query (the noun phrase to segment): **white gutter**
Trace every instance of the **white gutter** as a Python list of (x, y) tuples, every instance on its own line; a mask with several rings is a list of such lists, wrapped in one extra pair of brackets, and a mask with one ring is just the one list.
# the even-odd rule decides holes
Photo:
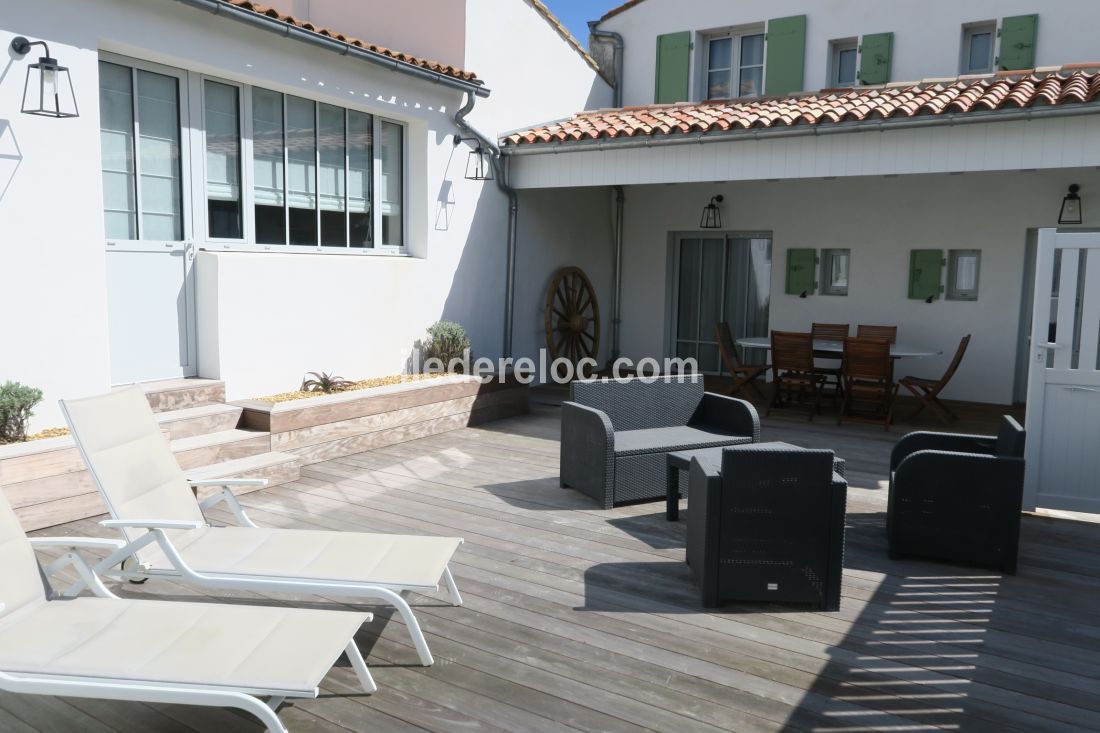
[(869, 132), (1006, 121), (1029, 121), (1100, 113), (1100, 102), (1031, 108), (1008, 112), (997, 111), (932, 115), (914, 118), (898, 118), (873, 121), (858, 121), (775, 128), (757, 128), (683, 134), (643, 135), (628, 137), (550, 143), (544, 142), (505, 145), (500, 152), (508, 156), (566, 153), (710, 143)]

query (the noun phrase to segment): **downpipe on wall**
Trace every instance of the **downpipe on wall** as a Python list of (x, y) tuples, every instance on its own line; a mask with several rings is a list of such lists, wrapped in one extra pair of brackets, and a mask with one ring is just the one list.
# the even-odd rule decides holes
[(592, 36), (609, 39), (613, 45), (615, 57), (614, 82), (612, 86), (613, 94), (613, 107), (618, 108), (622, 106), (622, 97), (624, 62), (623, 56), (625, 44), (622, 35), (616, 32), (598, 29), (598, 21), (588, 21), (589, 31)]
[(491, 161), (497, 186), (508, 198), (508, 223), (507, 228), (505, 318), (503, 338), (503, 357), (508, 358), (512, 356), (515, 269), (518, 208), (518, 193), (507, 182), (507, 167), (498, 146), (486, 136), (471, 125), (465, 119), (475, 106), (476, 95), (467, 91), (465, 104), (453, 115), (456, 125), (465, 133), (477, 139), (482, 146), (491, 151)]
[(623, 186), (617, 185), (612, 187), (614, 192), (614, 250), (613, 273), (612, 310), (612, 331), (611, 362), (613, 365), (621, 355), (620, 342), (621, 318), (622, 284), (623, 228), (624, 222), (625, 195)]

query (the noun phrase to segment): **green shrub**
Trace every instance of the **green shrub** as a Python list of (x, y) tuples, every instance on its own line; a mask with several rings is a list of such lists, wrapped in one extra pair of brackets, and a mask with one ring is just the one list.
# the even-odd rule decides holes
[(43, 395), (41, 390), (15, 382), (9, 381), (0, 386), (0, 443), (16, 442), (25, 440), (29, 421), (33, 414), (32, 409), (41, 402)]
[[(427, 329), (428, 337), (423, 346), (423, 354), (425, 363), (428, 359), (439, 359), (448, 371), (454, 370), (462, 371), (461, 362), (466, 352), (470, 347), (470, 341), (464, 327), (454, 322), (440, 320)], [(456, 359), (460, 363), (451, 365)]]

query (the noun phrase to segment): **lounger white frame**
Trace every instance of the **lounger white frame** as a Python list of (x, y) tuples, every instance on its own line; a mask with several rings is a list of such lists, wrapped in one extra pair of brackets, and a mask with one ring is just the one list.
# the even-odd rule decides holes
[[(97, 678), (62, 675), (11, 673), (0, 670), (0, 690), (20, 694), (38, 694), (138, 702), (168, 703), (237, 708), (253, 715), (274, 733), (289, 733), (278, 716), (277, 709), (288, 697), (303, 698), (316, 698), (320, 691), (315, 687), (309, 696), (299, 691), (229, 687), (214, 685), (167, 684), (128, 679)], [(92, 566), (81, 553), (82, 549), (114, 550), (113, 556), (127, 549), (127, 542), (109, 539), (72, 537), (68, 538), (27, 538), (34, 549), (62, 547), (68, 551), (42, 569), (51, 592), (56, 593), (49, 581), (50, 577), (69, 565), (73, 566), (81, 580), (61, 595), (68, 595), (73, 589), (87, 587), (98, 597), (119, 599), (102, 582)], [(368, 693), (377, 692), (377, 687), (353, 638), (344, 650), (364, 690)], [(143, 541), (147, 544), (155, 535), (147, 534), (132, 545)]]
[[(99, 523), (105, 528), (116, 529), (126, 538), (125, 529), (146, 529), (146, 534), (114, 552), (95, 566), (95, 574), (139, 582), (152, 577), (178, 577), (203, 587), (276, 593), (333, 594), (362, 599), (377, 599), (394, 606), (404, 622), (422, 665), (431, 666), (434, 660), (418, 621), (409, 604), (399, 593), (406, 591), (428, 594), (438, 592), (439, 585), (417, 586), (348, 582), (334, 582), (308, 578), (262, 577), (197, 572), (187, 564), (164, 531), (174, 529), (196, 529), (205, 525), (198, 522), (149, 518), (141, 520), (107, 520)], [(221, 487), (221, 491), (198, 503), (202, 513), (224, 502), (242, 527), (259, 528), (248, 516), (232, 491), (232, 486), (260, 488), (267, 485), (267, 479), (225, 478), (202, 480), (188, 480), (192, 488)], [(155, 539), (172, 565), (172, 570), (150, 568), (141, 563), (134, 553)], [(118, 516), (107, 491), (94, 470), (77, 431), (72, 429), (74, 440), (83, 461), (112, 516)], [(453, 606), (462, 606), (462, 599), (448, 564), (442, 574)], [(59, 400), (60, 408), (70, 428), (74, 426), (65, 401)], [(78, 592), (84, 580), (74, 586)]]

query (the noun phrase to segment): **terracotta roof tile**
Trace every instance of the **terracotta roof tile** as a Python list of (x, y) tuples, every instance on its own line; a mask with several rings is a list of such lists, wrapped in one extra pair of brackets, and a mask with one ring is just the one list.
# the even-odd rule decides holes
[(502, 143), (511, 146), (553, 142), (719, 132), (729, 130), (835, 124), (845, 122), (945, 114), (965, 114), (1039, 106), (1100, 102), (1100, 63), (1076, 64), (1049, 71), (1030, 70), (964, 77), (950, 80), (850, 89), (827, 89), (820, 92), (779, 97), (762, 97), (580, 112), (569, 119), (507, 134)]
[(324, 28), (283, 13), (273, 8), (246, 0), (223, 0), (227, 3), (236, 7), (275, 19), (287, 24), (331, 38), (393, 59), (397, 61), (415, 66), (463, 81), (480, 83), (474, 73), (440, 62), (421, 58), (380, 46)]

